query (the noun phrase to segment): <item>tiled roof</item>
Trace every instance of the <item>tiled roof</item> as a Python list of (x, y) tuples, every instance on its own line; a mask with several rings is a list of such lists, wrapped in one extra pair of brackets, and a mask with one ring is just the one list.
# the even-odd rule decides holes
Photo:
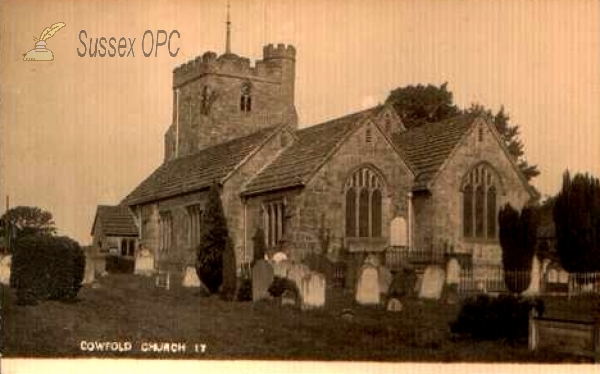
[(95, 218), (92, 229), (92, 236), (97, 225), (100, 224), (104, 235), (117, 236), (138, 236), (138, 230), (135, 224), (134, 220), (127, 207), (120, 205), (116, 206), (98, 205)]
[(296, 140), (281, 155), (254, 178), (244, 189), (243, 194), (247, 195), (304, 185), (320, 165), (325, 161), (328, 156), (353, 128), (364, 119), (377, 113), (382, 107), (378, 106), (373, 108), (352, 114), (317, 125), (301, 129), (296, 132)]
[(123, 200), (122, 204), (133, 205), (170, 197), (184, 193), (191, 192), (208, 187), (215, 181), (219, 182), (238, 166), (244, 159), (262, 144), (274, 131), (277, 126), (273, 126), (256, 132), (250, 135), (236, 139), (204, 149), (197, 153), (172, 160), (161, 165)]
[(417, 190), (426, 188), (428, 183), (436, 174), (442, 165), (470, 127), (476, 117), (471, 114), (462, 115), (440, 122), (426, 124), (401, 133), (394, 134), (393, 141), (405, 156), (408, 162), (413, 168), (416, 174), (413, 189)]

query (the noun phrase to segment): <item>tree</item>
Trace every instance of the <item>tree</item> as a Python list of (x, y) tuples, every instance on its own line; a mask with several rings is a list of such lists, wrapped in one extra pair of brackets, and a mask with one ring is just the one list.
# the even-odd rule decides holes
[(531, 272), (532, 262), (536, 246), (538, 220), (536, 208), (529, 206), (524, 207), (520, 213), (507, 203), (499, 212), (499, 224), (500, 228), (499, 237), (502, 250), (502, 257), (505, 276), (505, 282), (509, 290), (514, 293), (520, 293), (526, 290), (531, 280)]
[(233, 242), (229, 237), (226, 242), (225, 248), (223, 254), (223, 261), (222, 265), (223, 273), (222, 275), (223, 281), (221, 288), (221, 294), (223, 299), (228, 301), (232, 301), (236, 294), (237, 283), (236, 262), (236, 257)]
[(51, 236), (56, 234), (56, 229), (52, 214), (50, 212), (43, 210), (38, 207), (18, 206), (7, 211), (0, 219), (3, 223), (2, 228), (2, 236), (6, 236), (6, 229), (8, 226), (11, 239), (18, 239), (23, 237), (39, 235)]
[(258, 260), (263, 260), (265, 255), (266, 250), (265, 237), (264, 231), (259, 227), (256, 231), (253, 237), (253, 262), (256, 262)]
[(589, 174), (577, 174), (572, 178), (567, 170), (563, 176), (562, 189), (556, 197), (554, 204), (553, 215), (555, 226), (557, 251), (563, 267), (570, 272), (583, 272), (600, 271), (600, 181)]
[(429, 84), (426, 86), (420, 84), (415, 86), (410, 85), (398, 88), (392, 91), (386, 100), (387, 103), (391, 103), (403, 122), (406, 128), (418, 127), (423, 124), (431, 122), (437, 122), (455, 116), (460, 113), (458, 107), (453, 103), (452, 92), (447, 90), (447, 83), (444, 83), (439, 87)]
[(502, 105), (496, 115), (490, 110), (479, 104), (472, 104), (471, 107), (464, 111), (466, 113), (471, 113), (481, 115), (487, 118), (490, 122), (494, 124), (495, 128), (502, 138), (509, 152), (519, 168), (528, 181), (540, 174), (540, 173), (536, 165), (529, 165), (524, 155), (524, 144), (518, 137), (520, 132), (518, 125), (513, 125), (509, 123), (510, 118)]
[(485, 116), (496, 128), (517, 165), (527, 179), (531, 179), (540, 173), (536, 165), (529, 165), (524, 155), (524, 146), (519, 137), (519, 127), (510, 123), (510, 118), (503, 107), (495, 114), (490, 110), (479, 104), (472, 104), (468, 109), (461, 109), (453, 103), (453, 93), (447, 89), (447, 82), (438, 87), (430, 84), (426, 86), (422, 85), (401, 87), (393, 90), (385, 101), (391, 103), (402, 120), (406, 128), (410, 129), (431, 122), (439, 122), (457, 115), (470, 113)]
[(227, 245), (228, 233), (227, 223), (225, 218), (218, 184), (214, 182), (208, 193), (208, 199), (205, 211), (203, 217), (203, 225), (201, 229), (201, 240), (197, 250), (197, 257), (196, 270), (200, 279), (212, 294), (217, 292), (223, 281), (223, 253)]

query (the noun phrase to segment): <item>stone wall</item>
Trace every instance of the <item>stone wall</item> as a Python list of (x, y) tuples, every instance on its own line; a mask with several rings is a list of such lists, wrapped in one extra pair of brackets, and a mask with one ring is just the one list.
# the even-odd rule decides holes
[(478, 124), (473, 127), (461, 146), (446, 162), (431, 189), (430, 194), (422, 193), (416, 194), (414, 199), (415, 217), (414, 237), (415, 241), (415, 247), (425, 249), (433, 247), (443, 247), (445, 243), (452, 246), (455, 251), (473, 254), (474, 264), (497, 264), (501, 262), (501, 251), (498, 240), (484, 239), (464, 238), (462, 222), (463, 216), (461, 184), (465, 175), (470, 171), (473, 166), (483, 161), (488, 163), (498, 174), (502, 184), (498, 191), (497, 210), (509, 201), (515, 207), (519, 209), (529, 200), (530, 196), (524, 185), (490, 130), (485, 124), (481, 123), (483, 130), (483, 141), (478, 141)]
[[(385, 239), (378, 249), (383, 250), (389, 243), (389, 232), (392, 219), (397, 216), (407, 216), (406, 196), (412, 183), (413, 175), (387, 141), (381, 132), (373, 124), (367, 124), (356, 129), (315, 175), (301, 193), (292, 200), (294, 208), (291, 224), (291, 229), (297, 232), (298, 242), (296, 246), (304, 247), (306, 251), (310, 251), (312, 238), (319, 239), (319, 228), (330, 231), (330, 245), (329, 252), (336, 254), (345, 246), (345, 204), (344, 185), (348, 177), (361, 166), (369, 166), (382, 175), (384, 185), (382, 204), (382, 234)], [(372, 130), (372, 140), (369, 144), (364, 140), (367, 127)], [(320, 250), (320, 244), (316, 243), (316, 250)], [(307, 253), (297, 254), (301, 258)]]
[[(248, 59), (232, 55), (223, 55), (217, 58), (215, 54), (210, 52), (174, 70), (173, 93), (173, 117), (172, 124), (165, 134), (165, 160), (193, 153), (206, 147), (247, 135), (262, 128), (283, 123), (297, 127), (297, 114), (294, 104), (295, 50), (290, 46), (265, 46), (263, 60), (258, 60), (253, 68)], [(240, 110), (240, 101), (242, 86), (250, 84), (251, 109), (248, 113)], [(177, 155), (175, 155), (177, 133), (179, 138)], [(177, 89), (180, 95), (177, 100)]]

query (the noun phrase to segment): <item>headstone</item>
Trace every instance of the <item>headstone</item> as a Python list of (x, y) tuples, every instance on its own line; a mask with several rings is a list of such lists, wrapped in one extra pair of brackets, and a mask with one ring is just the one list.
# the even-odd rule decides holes
[(300, 264), (293, 264), (291, 268), (290, 268), (286, 277), (295, 283), (298, 290), (300, 290), (301, 284), (302, 279), (309, 275), (310, 271), (309, 267), (304, 264), (298, 263)]
[(282, 293), (281, 298), (281, 305), (284, 306), (296, 306), (298, 302), (298, 296), (295, 292), (288, 290), (286, 290)]
[(182, 284), (183, 287), (188, 287), (192, 288), (199, 287), (203, 286), (197, 274), (196, 268), (192, 266), (189, 266), (185, 268)]
[(150, 251), (146, 249), (141, 249), (138, 253), (135, 258), (134, 274), (145, 275), (153, 275), (156, 271), (154, 264), (154, 256)]
[(460, 282), (460, 274), (461, 268), (459, 263), (457, 259), (455, 258), (450, 258), (447, 263), (446, 266), (446, 284), (459, 284)]
[(397, 217), (392, 220), (390, 227), (391, 227), (390, 232), (390, 245), (393, 246), (404, 247), (408, 245), (407, 234), (407, 229), (406, 220), (402, 217)]
[(540, 294), (541, 274), (541, 264), (537, 256), (534, 256), (532, 262), (531, 277), (531, 281), (529, 286), (523, 293), (524, 296), (532, 296)]
[(292, 267), (293, 265), (292, 261), (286, 259), (278, 262), (274, 263), (273, 268), (275, 278), (276, 277), (286, 278), (289, 271)]
[(355, 297), (356, 302), (363, 305), (371, 305), (380, 303), (380, 291), (377, 267), (367, 264), (360, 269), (357, 285)]
[(354, 318), (354, 312), (350, 309), (344, 309), (341, 313), (340, 315), (341, 319), (346, 320), (344, 321), (352, 322)]
[(82, 281), (82, 284), (91, 284), (95, 279), (95, 266), (94, 261), (90, 255), (86, 253), (85, 258), (86, 262), (85, 264), (84, 277)]
[(367, 256), (364, 261), (364, 265), (370, 265), (374, 267), (377, 267), (381, 265), (379, 258), (375, 255), (373, 254), (371, 254)]
[(458, 288), (458, 284), (447, 284), (443, 286), (442, 297), (443, 302), (448, 305), (456, 305), (459, 301)]
[(325, 290), (326, 282), (325, 277), (323, 274), (316, 272), (311, 272), (309, 276), (302, 278), (300, 292), (302, 303), (302, 309), (322, 308), (325, 304)]
[(419, 294), (419, 298), (434, 299), (440, 299), (441, 295), (444, 284), (445, 278), (445, 273), (443, 269), (438, 266), (428, 266), (425, 270), (423, 277)]
[(8, 255), (1, 258), (0, 263), (0, 283), (5, 285), (9, 285), (10, 281), (10, 272), (12, 257), (11, 255)]
[(401, 268), (393, 277), (392, 282), (388, 291), (389, 296), (398, 298), (411, 297), (415, 296), (415, 285), (417, 281), (417, 277), (413, 269)]
[(257, 301), (271, 297), (270, 296), (268, 290), (269, 287), (273, 281), (274, 277), (273, 267), (265, 260), (257, 260), (252, 269), (252, 300)]
[(287, 260), (287, 255), (283, 252), (280, 251), (273, 254), (272, 259), (273, 263), (278, 263), (282, 261)]
[(389, 269), (388, 269), (384, 266), (379, 266), (378, 269), (378, 274), (380, 293), (387, 294), (391, 283), (393, 279), (393, 277)]
[(390, 298), (387, 303), (387, 311), (395, 312), (399, 312), (403, 310), (403, 306), (401, 302), (396, 298)]

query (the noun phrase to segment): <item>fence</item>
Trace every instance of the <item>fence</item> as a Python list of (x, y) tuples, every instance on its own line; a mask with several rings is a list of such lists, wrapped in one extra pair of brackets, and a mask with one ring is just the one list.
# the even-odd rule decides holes
[(574, 296), (592, 293), (600, 294), (600, 272), (590, 272), (588, 273), (573, 273), (569, 274), (568, 285), (568, 296)]
[(507, 281), (521, 289), (526, 290), (530, 285), (532, 280), (530, 271), (515, 271), (505, 272), (501, 266), (489, 266), (472, 269), (461, 269), (459, 276), (458, 290), (459, 294), (495, 293), (508, 293), (509, 289), (506, 285)]
[(384, 263), (391, 271), (400, 268), (404, 264), (408, 263), (415, 264), (432, 264), (443, 265), (445, 262), (445, 253), (442, 249), (430, 248), (429, 249), (415, 248), (408, 250), (406, 247), (399, 250), (386, 250), (384, 256)]

